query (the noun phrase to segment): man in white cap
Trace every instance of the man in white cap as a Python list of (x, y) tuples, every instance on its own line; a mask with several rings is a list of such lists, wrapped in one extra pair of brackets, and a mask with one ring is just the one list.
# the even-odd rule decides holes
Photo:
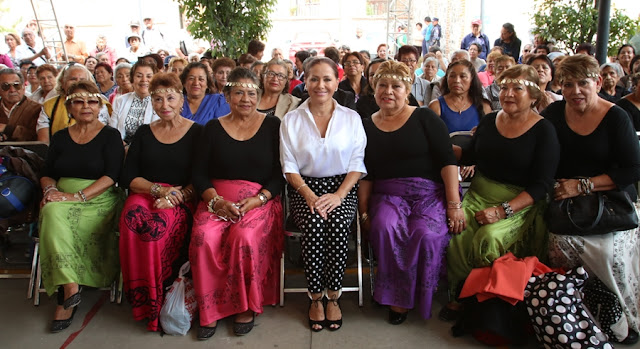
[(128, 39), (131, 34), (136, 34), (141, 37), (140, 25), (140, 21), (135, 19), (130, 21), (129, 25), (130, 29), (130, 32), (125, 35), (125, 47), (127, 48), (131, 47), (130, 46)]
[(153, 27), (153, 18), (149, 17), (145, 17), (143, 20), (145, 25), (145, 28), (142, 33), (141, 36), (144, 44), (151, 52), (156, 53), (158, 50), (163, 49), (168, 50), (163, 33), (159, 30)]
[(472, 32), (464, 37), (461, 43), (461, 49), (468, 50), (471, 44), (475, 43), (481, 46), (482, 50), (478, 55), (478, 57), (485, 60), (487, 55), (490, 50), (490, 42), (486, 34), (481, 32), (482, 21), (477, 19), (471, 22)]
[(142, 44), (140, 35), (135, 33), (131, 33), (128, 37), (128, 42), (130, 45), (129, 49), (124, 56), (129, 62), (134, 63), (143, 55), (150, 51)]

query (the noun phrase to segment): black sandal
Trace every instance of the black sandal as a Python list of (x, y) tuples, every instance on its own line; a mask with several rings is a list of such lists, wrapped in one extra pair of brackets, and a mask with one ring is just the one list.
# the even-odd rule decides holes
[(393, 325), (398, 325), (403, 323), (407, 318), (408, 314), (408, 310), (404, 312), (397, 312), (393, 310), (390, 307), (389, 312), (389, 322)]
[(234, 320), (233, 327), (233, 331), (235, 335), (240, 336), (248, 334), (253, 328), (254, 327), (255, 319), (255, 313), (253, 313), (252, 320), (249, 322), (245, 323), (235, 322)]
[[(342, 315), (341, 318), (337, 320), (332, 320), (326, 319), (327, 328), (331, 331), (335, 331), (339, 330), (342, 326)], [(328, 298), (328, 302), (332, 302), (333, 306), (337, 306), (341, 311), (340, 300), (339, 298), (341, 294), (341, 291), (335, 298), (329, 299)], [(332, 325), (337, 325), (337, 327), (332, 327)]]
[[(315, 332), (319, 332), (323, 330), (326, 325), (326, 319), (320, 320), (312, 320), (309, 316), (309, 325), (311, 330)], [(311, 309), (311, 307), (315, 305), (316, 309), (320, 306), (318, 304), (322, 302), (324, 307), (323, 299), (323, 295), (322, 295), (316, 299), (312, 299), (310, 295), (309, 304), (309, 309)], [(314, 327), (314, 325), (319, 325), (320, 327), (318, 328)]]

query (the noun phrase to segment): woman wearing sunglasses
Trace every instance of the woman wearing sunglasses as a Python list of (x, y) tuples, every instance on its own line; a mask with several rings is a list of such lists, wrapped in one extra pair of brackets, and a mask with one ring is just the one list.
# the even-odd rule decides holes
[(283, 239), (283, 211), (278, 195), (284, 183), (279, 162), (279, 135), (280, 119), (256, 111), (260, 97), (259, 80), (251, 70), (240, 67), (230, 72), (223, 92), (231, 110), (229, 114), (208, 122), (197, 144), (198, 151), (193, 170), (193, 185), (202, 199), (198, 206), (195, 214), (189, 253), (200, 316), (200, 327), (197, 338), (204, 341), (214, 335), (219, 320), (234, 315), (233, 331), (237, 335), (244, 335), (253, 329), (255, 314), (263, 313), (263, 305), (276, 303), (278, 296), (278, 271)]
[(286, 113), (297, 108), (300, 102), (300, 99), (288, 93), (289, 89), (289, 77), (292, 73), (290, 66), (285, 61), (278, 59), (273, 59), (267, 63), (263, 71), (261, 82), (263, 92), (257, 108), (259, 112), (275, 116), (282, 119)]
[(64, 104), (75, 124), (54, 134), (52, 138), (41, 183), (43, 190), (40, 215), (40, 258), (43, 284), (49, 296), (58, 291), (58, 303), (50, 330), (55, 333), (68, 328), (80, 302), (80, 285), (99, 288), (109, 286), (118, 275), (118, 260), (117, 217), (122, 207), (124, 197), (122, 191), (113, 186), (119, 177), (124, 156), (124, 151), (119, 132), (99, 121), (98, 116), (103, 103), (99, 89), (93, 82), (81, 81), (69, 86)]

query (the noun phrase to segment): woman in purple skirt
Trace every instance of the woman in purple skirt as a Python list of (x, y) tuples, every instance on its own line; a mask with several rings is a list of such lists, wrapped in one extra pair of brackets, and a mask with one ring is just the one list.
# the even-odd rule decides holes
[(365, 155), (365, 164), (369, 174), (361, 182), (358, 193), (360, 214), (364, 229), (369, 232), (369, 239), (378, 262), (374, 299), (381, 304), (389, 306), (389, 321), (393, 324), (399, 324), (405, 321), (409, 309), (416, 308), (424, 319), (430, 318), (432, 298), (436, 289), (445, 250), (450, 238), (449, 233), (459, 233), (466, 227), (461, 205), (456, 161), (450, 142), (446, 124), (429, 109), (409, 106), (407, 102), (412, 80), (409, 69), (399, 62), (388, 61), (381, 64), (373, 79), (374, 95), (379, 111), (363, 121), (368, 140)]

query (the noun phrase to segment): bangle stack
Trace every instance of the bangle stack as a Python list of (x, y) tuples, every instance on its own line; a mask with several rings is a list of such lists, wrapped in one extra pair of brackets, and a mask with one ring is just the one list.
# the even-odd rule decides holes
[(46, 186), (43, 190), (43, 197), (47, 195), (48, 192), (53, 190), (58, 191), (57, 186), (54, 184)]
[(150, 194), (155, 198), (157, 198), (161, 196), (160, 189), (161, 191), (161, 187), (159, 184), (155, 183), (153, 183), (150, 189)]
[(87, 201), (86, 196), (82, 190), (80, 190), (74, 194), (74, 198), (78, 200), (79, 201), (85, 202)]
[(504, 210), (507, 219), (513, 216), (514, 214), (514, 212), (509, 203), (509, 202), (506, 201), (501, 204), (501, 205)]
[(583, 195), (590, 195), (594, 188), (594, 185), (590, 178), (580, 178), (578, 184), (578, 191)]
[(461, 209), (462, 207), (462, 203), (460, 202), (452, 201), (448, 201), (448, 208), (453, 209)]
[(261, 192), (257, 195), (260, 200), (261, 200), (262, 204), (261, 206), (263, 206), (267, 204), (268, 200), (267, 196), (262, 192)]
[(215, 209), (215, 204), (219, 201), (225, 199), (221, 196), (219, 195), (215, 195), (208, 203), (207, 206), (208, 212), (213, 213), (214, 213)]

